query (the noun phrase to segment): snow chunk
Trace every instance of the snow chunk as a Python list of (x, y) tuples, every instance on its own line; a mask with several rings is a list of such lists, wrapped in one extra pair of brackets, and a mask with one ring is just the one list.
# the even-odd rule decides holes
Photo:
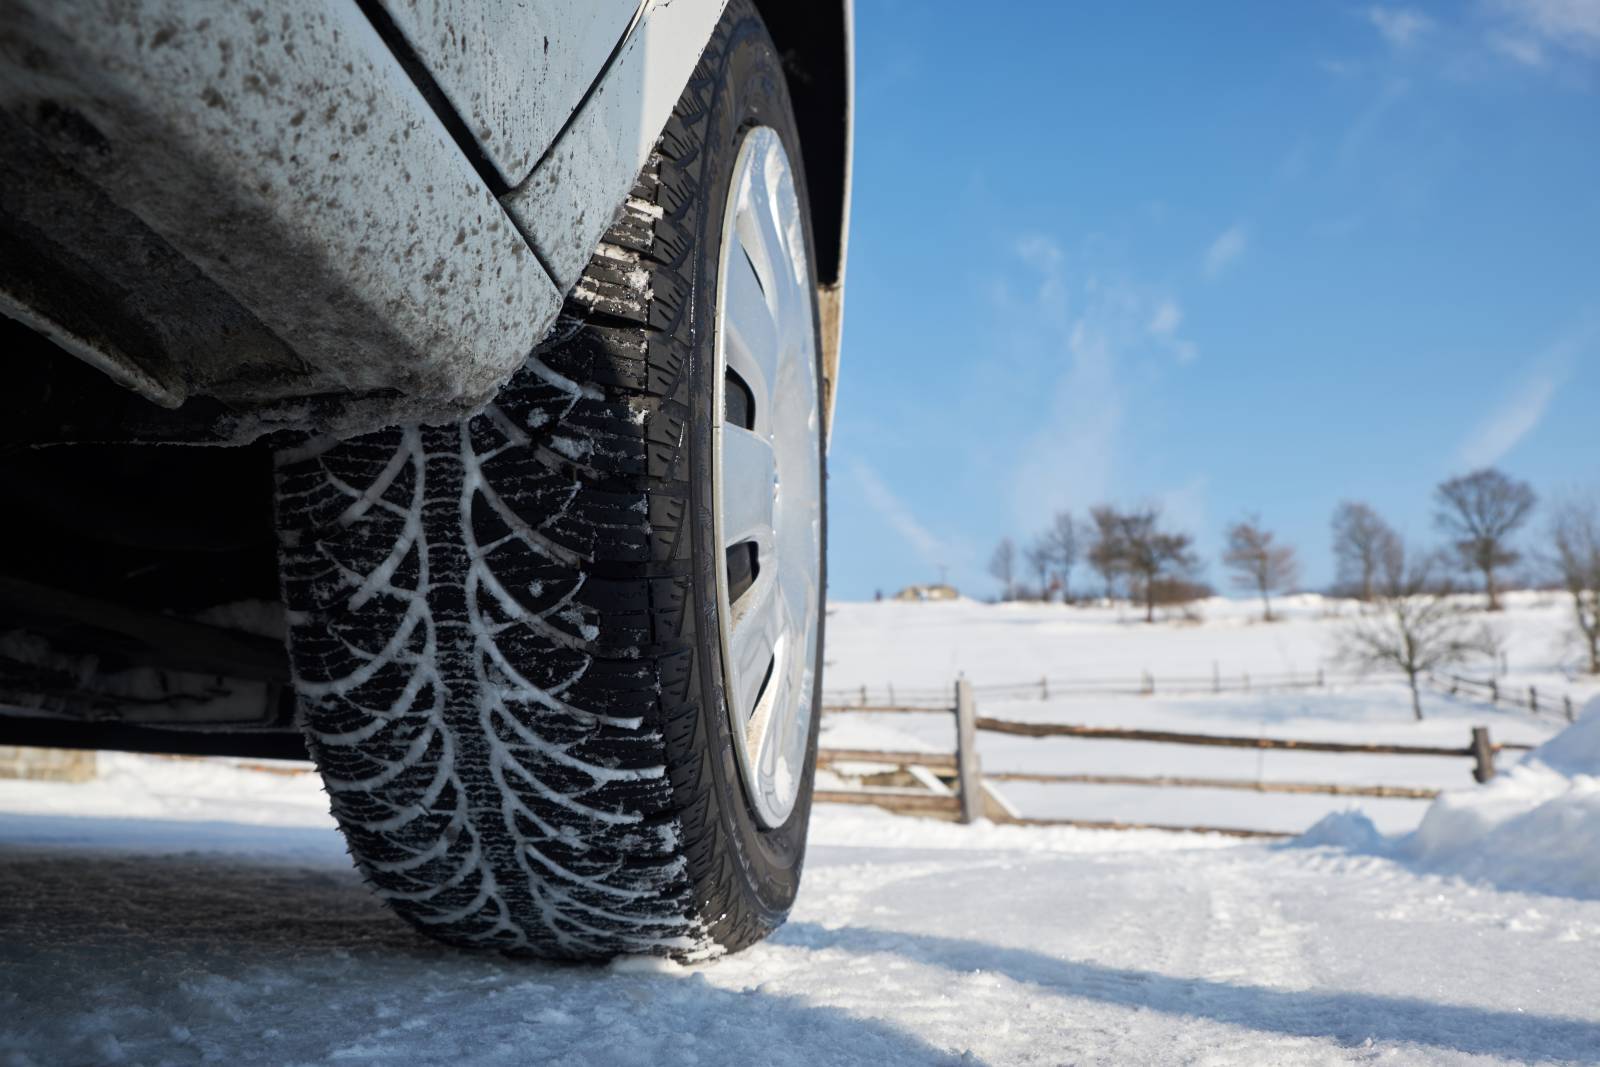
[(1300, 845), (1332, 845), (1352, 851), (1387, 855), (1420, 869), (1491, 883), (1500, 888), (1600, 900), (1600, 697), (1590, 701), (1575, 723), (1492, 781), (1479, 788), (1444, 793), (1432, 803), (1415, 833), (1386, 839), (1360, 813), (1343, 813), (1325, 818), (1295, 842)]
[(594, 443), (588, 439), (580, 439), (557, 435), (550, 438), (550, 444), (553, 449), (575, 462), (581, 462), (589, 458), (594, 453)]
[(1600, 697), (1587, 704), (1575, 723), (1535, 750), (1528, 758), (1569, 776), (1600, 776)]
[(609, 962), (608, 967), (613, 973), (634, 975), (639, 974), (683, 977), (690, 973), (683, 965), (671, 959), (663, 957), (639, 955), (617, 957)]
[(1330, 846), (1361, 853), (1381, 853), (1387, 849), (1388, 841), (1362, 811), (1352, 809), (1327, 815), (1290, 844), (1303, 847)]

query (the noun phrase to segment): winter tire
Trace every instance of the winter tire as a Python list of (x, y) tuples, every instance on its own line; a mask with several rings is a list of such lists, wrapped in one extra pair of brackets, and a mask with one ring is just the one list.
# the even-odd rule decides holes
[(699, 959), (751, 945), (781, 923), (798, 890), (809, 814), (820, 688), (824, 529), (819, 357), (811, 244), (795, 124), (778, 54), (749, 0), (733, 0), (648, 163), (553, 329), (488, 410), (463, 425), (402, 427), (343, 442), (312, 441), (280, 451), (277, 472), (280, 560), (293, 667), (310, 747), (357, 865), (400, 915), (439, 940), (550, 958), (604, 958), (631, 952)]

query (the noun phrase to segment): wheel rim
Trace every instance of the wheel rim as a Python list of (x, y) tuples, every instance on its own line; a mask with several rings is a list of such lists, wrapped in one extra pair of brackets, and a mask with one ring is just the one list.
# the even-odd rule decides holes
[(717, 293), (713, 425), (713, 498), (719, 628), (726, 703), (745, 789), (762, 823), (773, 828), (787, 821), (798, 796), (809, 744), (821, 602), (820, 421), (812, 292), (804, 242), (804, 225), (791, 167), (780, 137), (769, 127), (754, 127), (742, 141), (724, 214)]

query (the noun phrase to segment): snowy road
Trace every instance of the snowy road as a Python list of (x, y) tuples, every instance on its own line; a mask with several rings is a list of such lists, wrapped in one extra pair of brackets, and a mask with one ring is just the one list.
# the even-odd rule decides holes
[(834, 807), (818, 812), (807, 882), (791, 923), (768, 943), (731, 959), (692, 968), (649, 962), (602, 968), (559, 967), (461, 955), (424, 942), (387, 914), (353, 874), (311, 779), (111, 756), (122, 763), (88, 787), (0, 782), (0, 1063), (13, 1064), (187, 1063), (748, 1064), (1387, 1063), (1600, 1062), (1600, 901), (1518, 893), (1412, 871), (1389, 860), (1326, 849), (1238, 846), (1192, 837), (941, 825)]

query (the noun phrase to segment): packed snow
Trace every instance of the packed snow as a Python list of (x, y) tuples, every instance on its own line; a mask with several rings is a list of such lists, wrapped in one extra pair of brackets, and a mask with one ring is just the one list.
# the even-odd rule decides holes
[(1301, 839), (1307, 843), (1331, 843), (1355, 850), (1402, 859), (1421, 869), (1455, 874), (1501, 887), (1600, 900), (1600, 700), (1594, 700), (1577, 723), (1531, 753), (1517, 765), (1482, 788), (1443, 795), (1430, 806), (1415, 833), (1385, 839), (1359, 811), (1330, 816)]
[[(1040, 719), (1180, 722), (1187, 728), (1354, 733), (1453, 737), (1485, 715), (1497, 733), (1545, 742), (1484, 788), (1465, 783), (1388, 829), (1344, 810), (1287, 844), (1239, 843), (1221, 836), (944, 823), (824, 804), (815, 813), (806, 881), (790, 922), (767, 942), (728, 959), (686, 967), (651, 959), (577, 968), (458, 953), (423, 940), (385, 910), (350, 867), (316, 778), (301, 765), (106, 754), (92, 783), (0, 782), (0, 1064), (16, 1065), (131, 1063), (826, 1064), (1492, 1064), (1600, 1062), (1600, 703), (1594, 700), (1571, 727), (1430, 695), (1424, 725), (1381, 683), (1252, 694), (1161, 695), (1162, 662), (1208, 656), (1201, 627), (1114, 630), (1119, 640), (1080, 641), (1093, 621), (1034, 620), (1029, 609), (960, 605), (844, 606), (830, 619), (834, 683), (860, 664), (905, 687), (964, 669), (977, 681), (1050, 652), (1056, 678), (1081, 657), (1080, 676), (1148, 669), (1158, 677), (1157, 696), (1033, 698)], [(948, 748), (948, 723), (837, 715), (826, 728), (874, 741)], [(1239, 630), (1258, 646), (1309, 657), (1314, 619)], [(1585, 690), (1538, 656), (1538, 637), (1511, 646), (1509, 668)], [(916, 610), (960, 612), (966, 622), (917, 625)], [(1025, 755), (983, 737), (986, 764)], [(986, 713), (1027, 714), (1026, 701), (981, 701)], [(1102, 794), (1082, 809), (1126, 817)], [(935, 663), (924, 670), (903, 643), (921, 643)], [(1247, 807), (1222, 812), (1243, 823), (1266, 810)], [(1167, 759), (1206, 753), (1173, 745)]]

